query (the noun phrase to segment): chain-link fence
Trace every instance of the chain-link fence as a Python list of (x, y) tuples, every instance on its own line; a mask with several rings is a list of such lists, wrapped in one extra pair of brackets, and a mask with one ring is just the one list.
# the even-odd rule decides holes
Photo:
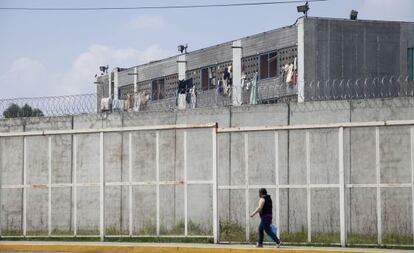
[(43, 116), (55, 116), (74, 115), (96, 113), (97, 104), (97, 99), (96, 94), (82, 94), (78, 95), (58, 96), (45, 97), (23, 98), (0, 99), (0, 118), (32, 117)]

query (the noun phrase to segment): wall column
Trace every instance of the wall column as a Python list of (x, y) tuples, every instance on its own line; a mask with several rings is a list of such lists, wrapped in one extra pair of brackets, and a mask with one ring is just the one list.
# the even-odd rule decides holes
[(118, 90), (119, 84), (119, 77), (118, 79), (119, 68), (114, 68), (113, 73), (114, 71), (114, 100), (120, 99), (119, 98)]
[(177, 60), (178, 66), (178, 78), (181, 82), (181, 80), (185, 80), (187, 68), (186, 54), (183, 54), (179, 55)]
[(232, 93), (232, 105), (235, 106), (240, 106), (242, 103), (242, 89), (241, 84), (242, 66), (241, 61), (242, 57), (242, 53), (241, 40), (238, 40), (233, 42), (232, 49), (233, 57), (232, 70), (233, 74)]
[(138, 69), (136, 66), (134, 69), (134, 93), (135, 95), (138, 91)]
[(305, 71), (304, 54), (305, 54), (304, 49), (304, 18), (300, 18), (297, 23), (298, 39), (298, 91), (298, 102), (304, 102), (305, 100), (305, 74), (304, 76)]

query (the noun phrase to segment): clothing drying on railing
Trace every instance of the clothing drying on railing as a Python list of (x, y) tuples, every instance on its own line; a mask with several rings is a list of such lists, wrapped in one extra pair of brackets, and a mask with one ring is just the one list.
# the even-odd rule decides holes
[(133, 111), (137, 112), (140, 111), (145, 110), (148, 102), (150, 99), (150, 95), (145, 92), (139, 92), (135, 94), (134, 99), (133, 107)]
[(285, 79), (287, 84), (294, 85), (298, 84), (297, 83), (297, 59), (295, 56), (294, 62), (289, 64), (287, 64), (281, 69), (283, 69), (283, 73), (284, 79)]
[(216, 91), (218, 95), (229, 96), (231, 95), (232, 75), (232, 67), (230, 64), (230, 66), (225, 68), (222, 76), (217, 82), (217, 86)]
[(179, 110), (183, 110), (187, 108), (187, 103), (189, 108), (195, 108), (196, 106), (197, 95), (196, 88), (193, 84), (193, 80), (191, 79), (187, 79), (189, 80), (183, 80), (179, 81), (178, 89), (177, 90), (176, 103), (177, 107)]

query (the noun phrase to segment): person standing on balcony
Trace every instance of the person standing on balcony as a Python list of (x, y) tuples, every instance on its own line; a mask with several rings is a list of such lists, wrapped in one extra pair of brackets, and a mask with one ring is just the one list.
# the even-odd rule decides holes
[(259, 191), (259, 202), (258, 206), (254, 212), (250, 215), (250, 217), (254, 217), (258, 212), (260, 215), (261, 221), (259, 227), (258, 226), (259, 234), (259, 239), (257, 243), (256, 247), (263, 247), (264, 233), (264, 231), (269, 235), (274, 242), (276, 242), (277, 248), (279, 248), (281, 244), (281, 242), (275, 233), (271, 228), (272, 220), (272, 201), (270, 195), (267, 194), (267, 190), (265, 188), (261, 188)]

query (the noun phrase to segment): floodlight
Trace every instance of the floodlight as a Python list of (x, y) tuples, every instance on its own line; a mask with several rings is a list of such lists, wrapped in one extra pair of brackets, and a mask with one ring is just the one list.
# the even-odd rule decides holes
[(108, 65), (104, 66), (100, 66), (99, 68), (101, 72), (105, 73), (106, 72), (107, 74), (109, 67)]
[(307, 14), (310, 9), (308, 2), (306, 2), (305, 5), (303, 5), (297, 6), (297, 11), (302, 13), (306, 16), (304, 17), (307, 17)]
[(358, 12), (359, 11), (353, 10), (352, 10), (350, 14), (350, 19), (353, 20), (357, 20)]
[(184, 45), (180, 45), (177, 47), (179, 52), (183, 53), (183, 52), (187, 53), (187, 51), (188, 45), (186, 44)]

